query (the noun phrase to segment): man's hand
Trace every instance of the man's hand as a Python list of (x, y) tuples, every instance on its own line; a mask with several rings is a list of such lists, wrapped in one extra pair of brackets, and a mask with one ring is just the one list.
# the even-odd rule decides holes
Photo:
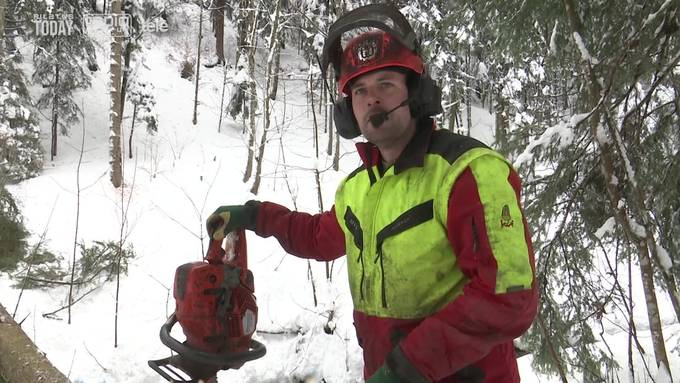
[(366, 383), (403, 383), (387, 366), (384, 365), (378, 369), (373, 375), (366, 380)]
[(260, 203), (257, 201), (249, 201), (244, 205), (221, 206), (210, 215), (206, 222), (206, 227), (208, 234), (212, 240), (216, 240), (220, 241), (224, 239), (227, 234), (233, 231), (244, 229), (255, 230), (258, 208)]

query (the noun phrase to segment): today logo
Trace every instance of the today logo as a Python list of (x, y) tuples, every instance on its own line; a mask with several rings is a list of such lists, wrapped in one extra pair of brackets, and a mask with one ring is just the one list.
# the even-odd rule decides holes
[[(33, 15), (34, 32), (38, 36), (69, 36), (75, 33), (74, 19), (73, 14), (37, 14)], [(132, 17), (128, 14), (123, 14), (116, 16), (109, 14), (87, 14), (82, 18), (86, 27), (94, 18), (104, 18), (105, 24), (110, 27), (121, 27), (123, 36), (128, 37), (132, 28)], [(139, 31), (143, 33), (152, 32), (166, 32), (169, 30), (167, 22), (162, 19), (147, 20), (139, 26)]]
[(33, 16), (34, 29), (37, 36), (65, 36), (73, 34), (73, 14), (37, 14)]

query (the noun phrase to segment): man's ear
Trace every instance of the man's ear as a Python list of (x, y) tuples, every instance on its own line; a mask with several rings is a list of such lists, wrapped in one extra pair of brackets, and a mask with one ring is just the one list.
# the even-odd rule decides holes
[(333, 109), (333, 116), (336, 127), (340, 136), (346, 139), (352, 139), (357, 137), (361, 134), (352, 109), (351, 101), (351, 97), (343, 97), (343, 98), (335, 102)]

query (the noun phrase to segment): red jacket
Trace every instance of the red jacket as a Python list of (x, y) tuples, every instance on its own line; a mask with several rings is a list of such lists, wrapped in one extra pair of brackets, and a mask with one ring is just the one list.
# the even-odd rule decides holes
[[(513, 339), (524, 333), (531, 324), (536, 313), (538, 296), (535, 278), (531, 289), (501, 294), (495, 292), (496, 263), (489, 244), (485, 226), (477, 224), (476, 229), (469, 224), (474, 216), (477, 222), (484, 222), (484, 216), (474, 176), (468, 167), (454, 184), (449, 205), (447, 229), (449, 242), (457, 255), (460, 267), (469, 279), (462, 294), (438, 312), (424, 319), (407, 321), (374, 317), (355, 311), (354, 319), (358, 340), (364, 351), (364, 375), (367, 379), (383, 364), (398, 343), (397, 363), (400, 370), (413, 377), (413, 381), (511, 383), (520, 382), (513, 343)], [(291, 211), (284, 207), (270, 202), (263, 202), (259, 208), (255, 232), (262, 237), (274, 236), (288, 253), (304, 258), (328, 262), (345, 254), (345, 238), (336, 218), (334, 207), (329, 211), (314, 215)], [(359, 144), (362, 158), (368, 164), (380, 156), (375, 146), (365, 151), (367, 144)], [(520, 180), (515, 172), (511, 171), (508, 180), (520, 200)], [(532, 269), (535, 275), (534, 257), (526, 222), (523, 218), (526, 240), (529, 250)], [(483, 372), (484, 380), (473, 380), (465, 377)], [(474, 230), (481, 243), (476, 243)]]

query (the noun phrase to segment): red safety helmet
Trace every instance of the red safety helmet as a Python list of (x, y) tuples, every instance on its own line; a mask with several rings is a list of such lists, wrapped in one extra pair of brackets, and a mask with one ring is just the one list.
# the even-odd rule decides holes
[(412, 50), (406, 47), (390, 34), (380, 30), (373, 30), (362, 34), (352, 39), (344, 49), (340, 63), (340, 71), (338, 80), (339, 90), (349, 96), (348, 85), (350, 81), (365, 73), (387, 67), (397, 67), (409, 69), (420, 75), (425, 71), (422, 59)]
[[(422, 60), (419, 56), (420, 46), (419, 40), (403, 14), (393, 4), (369, 4), (355, 9), (342, 16), (331, 25), (327, 36), (325, 40), (320, 65), (325, 77), (328, 66), (332, 63), (335, 74), (335, 78), (339, 84), (339, 90), (347, 94), (347, 83), (352, 79), (360, 75), (376, 69), (392, 66), (406, 68), (412, 70), (418, 74), (423, 74), (424, 68)], [(343, 48), (342, 43), (343, 35), (348, 32), (360, 31), (363, 27), (371, 30), (355, 37)]]

